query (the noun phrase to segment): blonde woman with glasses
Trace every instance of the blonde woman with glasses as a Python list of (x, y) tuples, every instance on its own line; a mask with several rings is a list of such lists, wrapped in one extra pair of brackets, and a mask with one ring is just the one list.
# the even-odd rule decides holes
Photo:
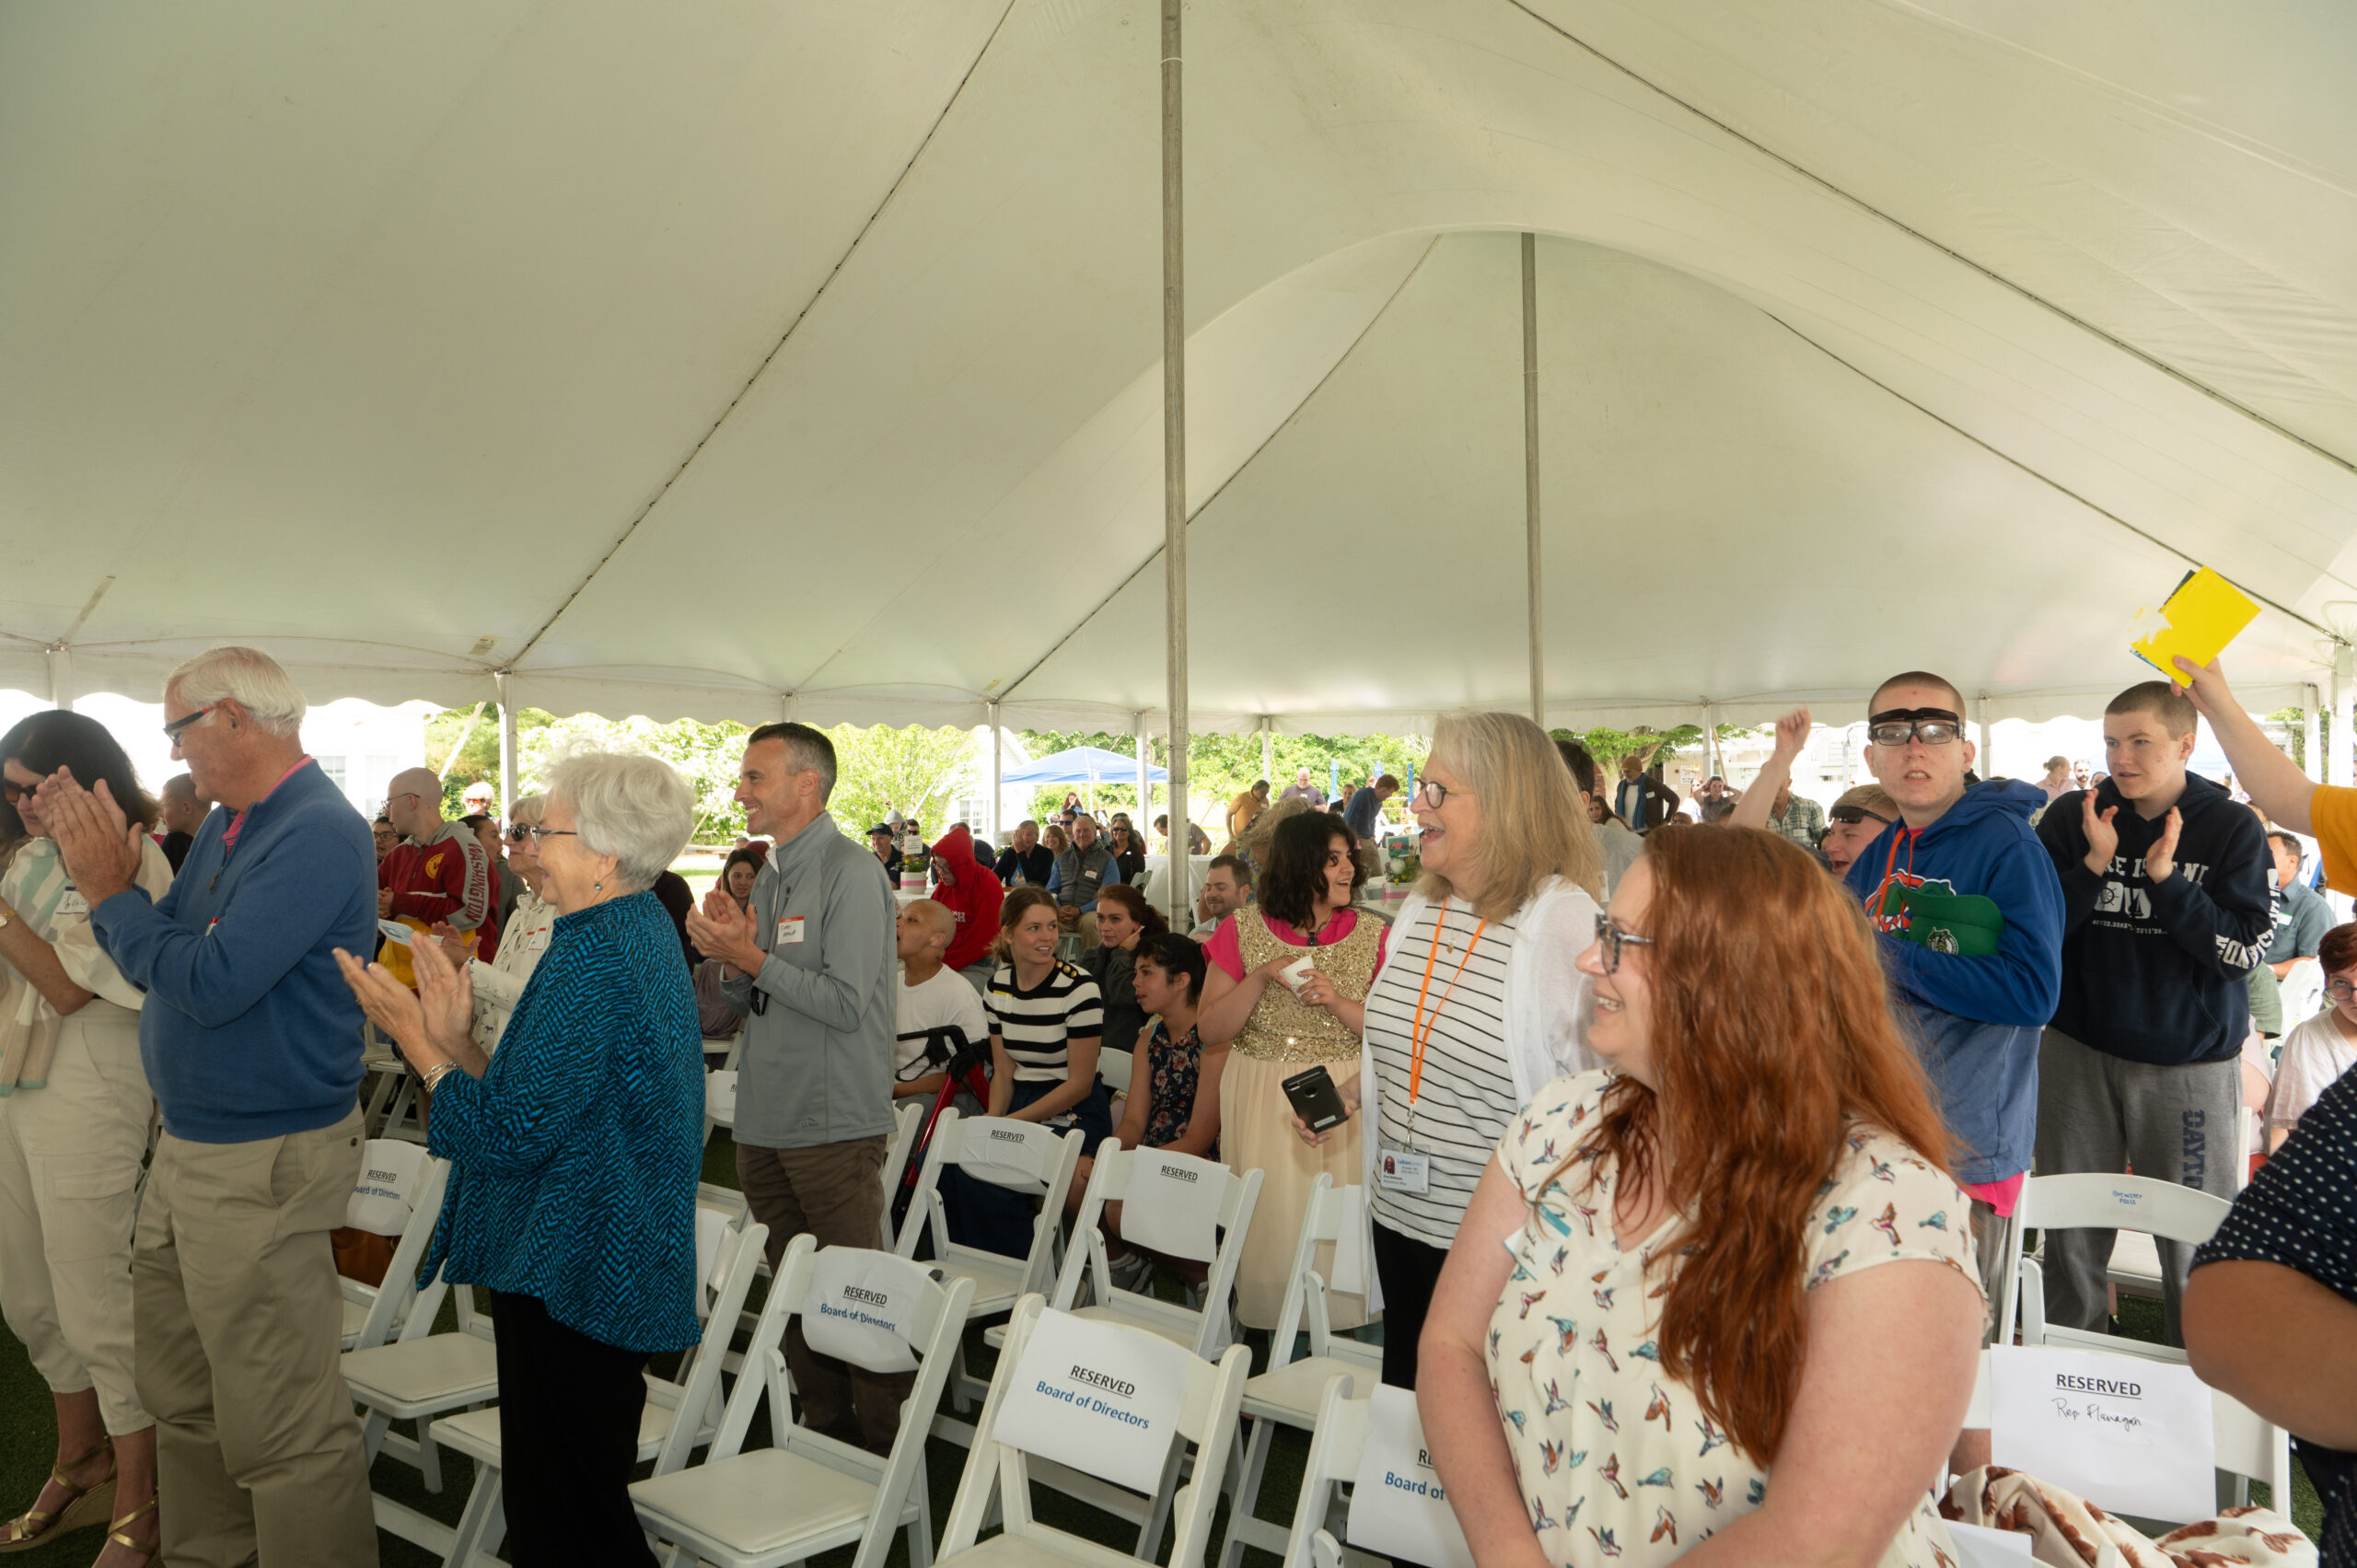
[[(1375, 1114), (1361, 1132), (1379, 1295), (1368, 1302), (1385, 1314), (1384, 1382), (1413, 1388), (1419, 1341), (1435, 1282), (1492, 1152), (1530, 1096), (1562, 1074), (1596, 1066), (1584, 1043), (1585, 982), (1574, 961), (1592, 944), (1602, 886), (1602, 854), (1573, 779), (1550, 738), (1529, 719), (1507, 713), (1452, 714), (1440, 720), (1411, 807), (1421, 829), (1422, 880), (1394, 923), (1383, 962), (1362, 1005), (1341, 1001), (1315, 975), (1301, 999), (1330, 1007), (1364, 1041), (1358, 1075), (1343, 1096), (1355, 1119), (1372, 1085)], [(1296, 1118), (1295, 1132), (1315, 1144), (1342, 1130), (1312, 1135)]]

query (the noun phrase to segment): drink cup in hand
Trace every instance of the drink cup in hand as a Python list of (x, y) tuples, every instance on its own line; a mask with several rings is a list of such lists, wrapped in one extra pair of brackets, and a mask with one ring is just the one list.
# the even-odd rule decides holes
[(1285, 966), (1280, 972), (1281, 978), (1297, 996), (1316, 970), (1314, 961), (1310, 957), (1303, 957)]

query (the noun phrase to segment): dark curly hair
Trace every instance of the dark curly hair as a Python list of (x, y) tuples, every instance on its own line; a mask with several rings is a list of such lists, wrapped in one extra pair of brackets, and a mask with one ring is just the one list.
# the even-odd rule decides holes
[(1257, 882), (1259, 901), (1264, 916), (1283, 921), (1301, 931), (1314, 928), (1314, 907), (1327, 889), (1326, 865), (1332, 846), (1339, 842), (1353, 863), (1353, 899), (1367, 878), (1364, 866), (1357, 855), (1357, 838), (1342, 819), (1320, 812), (1305, 812), (1282, 821), (1271, 837), (1266, 865)]

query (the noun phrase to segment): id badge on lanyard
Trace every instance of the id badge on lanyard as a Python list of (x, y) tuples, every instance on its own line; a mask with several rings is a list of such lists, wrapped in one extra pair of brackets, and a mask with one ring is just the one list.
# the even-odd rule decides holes
[(1486, 927), (1486, 919), (1480, 920), (1443, 994), (1427, 1017), (1424, 1010), (1434, 968), (1444, 938), (1449, 900), (1445, 898), (1436, 914), (1431, 946), (1411, 1019), (1410, 1075), (1408, 1088), (1408, 1148), (1381, 1148), (1377, 1164), (1377, 1184), (1389, 1191), (1423, 1194), (1430, 1190), (1430, 1157), (1415, 1148), (1414, 1123), (1415, 1105), (1420, 1095), (1422, 1072), (1430, 1035)]

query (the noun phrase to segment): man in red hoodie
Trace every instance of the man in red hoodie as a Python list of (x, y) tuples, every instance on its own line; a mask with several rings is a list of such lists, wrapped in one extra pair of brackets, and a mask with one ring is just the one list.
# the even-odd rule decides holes
[(997, 938), (1003, 888), (993, 872), (977, 861), (969, 830), (962, 824), (952, 827), (932, 848), (932, 867), (935, 879), (932, 899), (950, 912), (958, 929), (943, 958), (944, 966), (961, 973), (979, 992), (986, 992), (992, 967), (990, 953)]

